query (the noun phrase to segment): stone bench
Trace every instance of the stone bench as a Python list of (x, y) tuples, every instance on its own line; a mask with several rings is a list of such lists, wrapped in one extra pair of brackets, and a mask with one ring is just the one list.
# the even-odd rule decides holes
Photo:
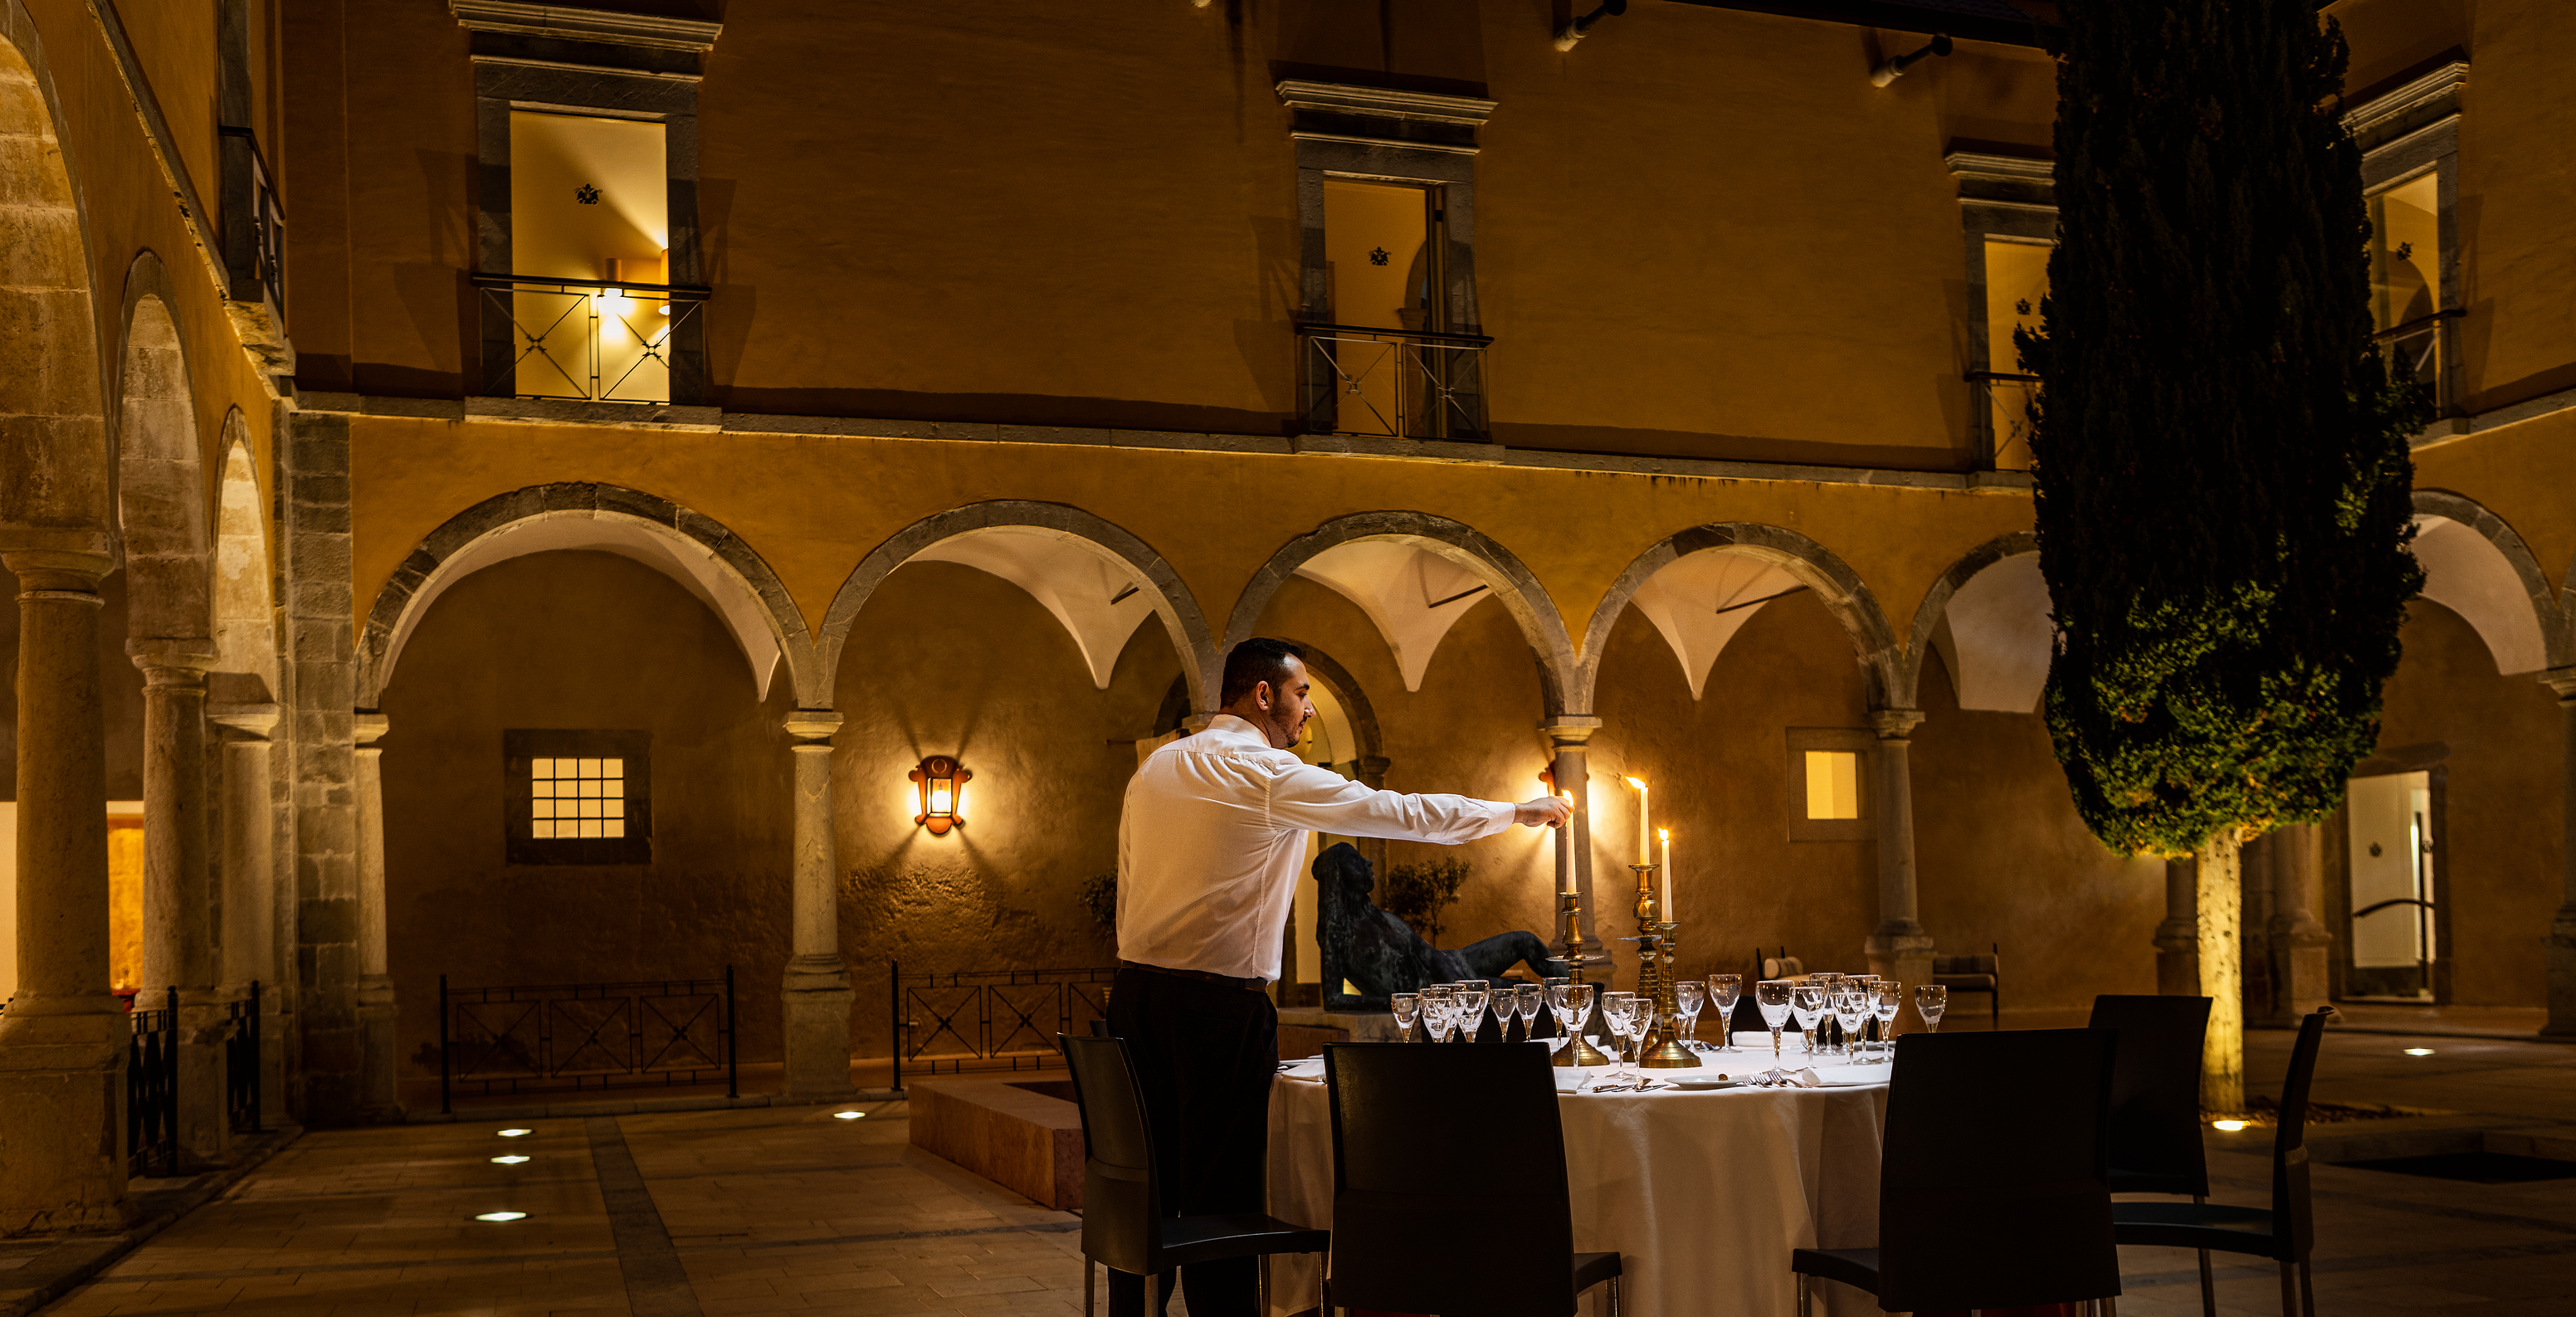
[(1025, 1072), (1014, 1076), (951, 1076), (910, 1080), (906, 1085), (911, 1143), (1055, 1210), (1078, 1210), (1082, 1204), (1084, 1149), (1080, 1118), (1070, 1077), (1034, 1077)]

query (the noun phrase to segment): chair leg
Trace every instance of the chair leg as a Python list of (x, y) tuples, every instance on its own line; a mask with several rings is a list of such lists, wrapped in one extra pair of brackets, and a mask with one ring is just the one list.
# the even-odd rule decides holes
[(1257, 1301), (1256, 1317), (1269, 1317), (1271, 1311), (1270, 1298), (1270, 1255), (1255, 1256)]
[(1085, 1306), (1084, 1317), (1093, 1317), (1094, 1311), (1096, 1274), (1093, 1261), (1087, 1257), (1082, 1261), (1085, 1277)]
[(1615, 1275), (1608, 1279), (1608, 1317), (1621, 1317), (1621, 1278)]
[(2304, 1257), (2299, 1260), (2298, 1266), (2301, 1294), (2302, 1317), (2314, 1317), (2315, 1311), (2314, 1307), (2313, 1280), (2310, 1261)]
[(2203, 1301), (2204, 1317), (2217, 1317), (2214, 1293), (2214, 1275), (2209, 1250), (2198, 1250), (2198, 1256), (2201, 1290)]
[(2280, 1263), (2283, 1317), (2299, 1317), (2299, 1287), (2296, 1263), (2285, 1260)]
[(1811, 1280), (1805, 1273), (1797, 1273), (1795, 1277), (1796, 1283), (1796, 1300), (1798, 1317), (1813, 1317)]

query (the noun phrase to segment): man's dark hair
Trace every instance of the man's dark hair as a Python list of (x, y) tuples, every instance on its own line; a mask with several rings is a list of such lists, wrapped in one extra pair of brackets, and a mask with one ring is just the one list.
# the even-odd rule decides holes
[(1252, 693), (1257, 684), (1268, 682), (1278, 692), (1287, 675), (1288, 658), (1305, 659), (1304, 649), (1291, 642), (1271, 638), (1255, 637), (1239, 643), (1228, 653), (1218, 707), (1228, 707)]

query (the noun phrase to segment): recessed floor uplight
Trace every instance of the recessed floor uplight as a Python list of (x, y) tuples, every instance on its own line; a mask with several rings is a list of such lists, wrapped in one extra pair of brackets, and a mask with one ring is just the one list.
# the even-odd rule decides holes
[(521, 1128), (510, 1128), (498, 1131), (499, 1137), (512, 1138), (521, 1137), (533, 1133), (531, 1129)]
[(490, 1161), (495, 1164), (512, 1165), (527, 1163), (531, 1158), (525, 1155), (504, 1155), (491, 1158)]
[(505, 1223), (526, 1219), (527, 1213), (512, 1211), (498, 1211), (475, 1215), (474, 1220), (485, 1222)]
[(833, 1119), (844, 1120), (851, 1120), (863, 1118), (866, 1113), (858, 1111), (842, 1111), (834, 1113)]
[(2404, 1054), (2410, 1056), (2427, 1056), (2435, 1054), (2433, 1049), (2419, 1047), (2404, 1049)]
[(2213, 1128), (2225, 1132), (2237, 1132), (2246, 1128), (2246, 1122), (2242, 1120), (2227, 1119), (2213, 1121)]

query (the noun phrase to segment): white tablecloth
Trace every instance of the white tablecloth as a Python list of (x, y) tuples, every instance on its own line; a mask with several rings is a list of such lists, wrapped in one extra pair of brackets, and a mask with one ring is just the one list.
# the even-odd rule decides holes
[[(1799, 1247), (1869, 1247), (1876, 1243), (1878, 1175), (1889, 1066), (1822, 1068), (1825, 1079), (1866, 1079), (1860, 1086), (1793, 1090), (1741, 1089), (1560, 1096), (1576, 1251), (1620, 1251), (1624, 1256), (1624, 1317), (1781, 1317), (1795, 1311), (1790, 1252)], [(1323, 1083), (1282, 1077), (1274, 1085), (1270, 1110), (1269, 1191), (1272, 1215), (1299, 1225), (1330, 1227), (1332, 1191), (1329, 1103)], [(1317, 1268), (1311, 1258), (1273, 1258), (1272, 1313), (1295, 1313), (1319, 1303)], [(1819, 1285), (1819, 1307), (1838, 1316), (1879, 1312), (1874, 1301), (1849, 1287)], [(1708, 1070), (1662, 1074), (1739, 1074), (1769, 1066), (1767, 1045), (1758, 1062), (1746, 1051), (1714, 1055)], [(1597, 1292), (1584, 1300), (1586, 1312), (1606, 1312)]]

